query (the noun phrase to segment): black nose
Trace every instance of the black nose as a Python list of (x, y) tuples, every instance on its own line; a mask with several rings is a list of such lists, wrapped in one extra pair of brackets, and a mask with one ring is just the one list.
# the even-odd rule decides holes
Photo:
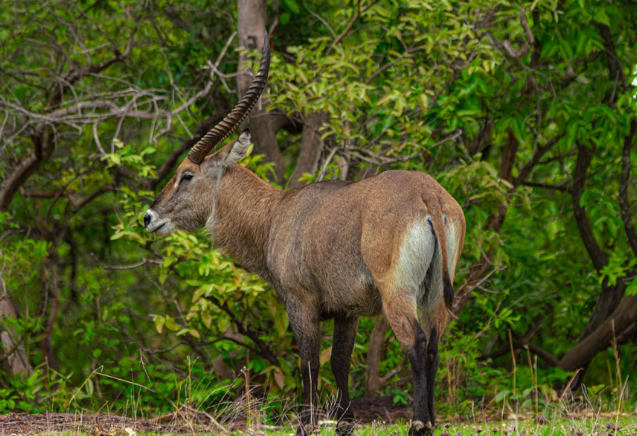
[(151, 216), (149, 212), (150, 211), (147, 211), (144, 218), (144, 223), (145, 227), (149, 227), (148, 226), (151, 220)]

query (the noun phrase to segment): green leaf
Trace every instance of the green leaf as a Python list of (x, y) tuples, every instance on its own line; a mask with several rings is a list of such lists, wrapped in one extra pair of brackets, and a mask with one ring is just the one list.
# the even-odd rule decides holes
[(200, 313), (201, 319), (203, 323), (206, 328), (210, 328), (212, 324), (212, 317), (209, 311), (205, 310)]
[(193, 303), (198, 301), (206, 292), (206, 287), (202, 286), (198, 288), (193, 295), (192, 300), (191, 300)]
[(506, 390), (499, 392), (495, 399), (496, 402), (501, 402), (509, 393), (510, 395), (510, 391)]
[(605, 8), (600, 8), (597, 12), (593, 19), (597, 22), (605, 25), (610, 26), (610, 20), (606, 12)]
[(524, 118), (518, 113), (512, 120), (511, 126), (513, 134), (519, 142), (524, 142), (525, 133)]
[(299, 14), (300, 13), (300, 9), (298, 5), (295, 0), (284, 0), (283, 3), (287, 10), (291, 11), (295, 14)]
[(181, 327), (175, 323), (174, 319), (172, 317), (168, 316), (165, 319), (165, 327), (172, 331), (177, 331), (181, 329)]
[(125, 235), (127, 233), (123, 230), (120, 230), (113, 234), (110, 239), (112, 240), (116, 240), (119, 239)]
[(163, 328), (165, 323), (165, 318), (162, 316), (156, 316), (154, 321), (157, 332), (161, 334), (163, 332)]
[(418, 104), (419, 104), (423, 114), (427, 113), (427, 110), (429, 110), (429, 96), (423, 92), (418, 97)]

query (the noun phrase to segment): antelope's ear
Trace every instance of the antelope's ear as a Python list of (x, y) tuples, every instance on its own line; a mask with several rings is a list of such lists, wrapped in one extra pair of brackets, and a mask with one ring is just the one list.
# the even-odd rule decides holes
[(249, 131), (250, 130), (246, 130), (240, 134), (237, 140), (233, 143), (229, 144), (228, 148), (227, 153), (223, 158), (223, 163), (228, 165), (232, 163), (235, 163), (243, 159), (248, 149), (251, 144), (251, 135)]

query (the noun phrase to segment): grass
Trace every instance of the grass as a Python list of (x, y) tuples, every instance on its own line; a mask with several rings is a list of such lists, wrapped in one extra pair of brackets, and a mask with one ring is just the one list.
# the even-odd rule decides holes
[[(533, 421), (517, 423), (507, 423), (503, 425), (499, 423), (486, 423), (452, 424), (442, 426), (434, 431), (436, 436), (466, 436), (471, 435), (492, 436), (582, 436), (637, 435), (637, 419), (624, 418), (618, 423), (596, 419), (563, 421), (540, 423)], [(359, 436), (400, 436), (408, 434), (409, 422), (391, 424), (375, 423), (358, 426), (355, 434)], [(275, 436), (294, 435), (294, 428), (289, 429), (268, 429), (260, 431), (246, 431), (233, 433), (236, 436), (252, 435)], [(330, 436), (334, 434), (334, 428), (331, 424), (322, 428), (318, 436)], [(619, 431), (615, 431), (618, 427)]]
[[(600, 419), (570, 420), (540, 423), (533, 421), (522, 422), (517, 424), (509, 423), (503, 425), (496, 423), (477, 423), (444, 425), (434, 431), (436, 436), (466, 436), (470, 435), (487, 436), (605, 436), (613, 435), (626, 436), (637, 435), (637, 419), (625, 418), (619, 421), (619, 431), (615, 431), (615, 423)], [(388, 424), (377, 422), (369, 424), (357, 426), (355, 433), (358, 436), (400, 436), (408, 434), (409, 422), (403, 422)], [(226, 435), (237, 436), (283, 436), (294, 435), (295, 427), (287, 428), (268, 428), (237, 431), (226, 433)], [(129, 429), (121, 429), (121, 432), (109, 433), (110, 436), (166, 436), (166, 434), (154, 433), (137, 433)], [(39, 433), (43, 436), (51, 434), (58, 436), (95, 436), (95, 433), (73, 432), (64, 432), (60, 433)], [(334, 432), (334, 424), (328, 424), (323, 426), (317, 436), (332, 436)], [(202, 433), (202, 436), (218, 436), (220, 433)]]
[[(448, 409), (441, 417), (443, 421), (435, 431), (435, 436), (599, 436), (637, 436), (637, 413), (635, 398), (627, 394), (627, 381), (623, 381), (617, 367), (616, 383), (611, 394), (603, 396), (599, 389), (594, 389), (592, 396), (584, 387), (576, 397), (567, 397), (543, 394), (537, 383), (536, 366), (531, 364), (529, 354), (529, 365), (533, 381), (533, 389), (527, 389), (516, 395), (516, 360), (512, 354), (514, 382), (512, 392), (501, 390), (501, 398), (494, 397), (489, 403), (465, 413), (457, 409), (452, 415)], [(138, 426), (140, 414), (138, 408), (142, 402), (142, 398), (131, 398), (130, 410), (115, 411), (115, 418), (119, 415), (136, 417), (126, 422), (94, 424), (86, 422), (82, 425), (57, 427), (58, 432), (42, 430), (50, 428), (48, 423), (29, 434), (53, 434), (63, 436), (166, 436), (178, 431), (205, 436), (281, 436), (294, 435), (296, 428), (296, 402), (291, 399), (289, 404), (268, 403), (253, 394), (252, 388), (246, 388), (245, 394), (233, 399), (229, 394), (229, 386), (224, 396), (227, 401), (219, 404), (216, 411), (206, 412), (203, 404), (208, 398), (192, 394), (198, 390), (189, 371), (188, 379), (180, 386), (177, 402), (171, 402), (174, 411), (146, 422), (168, 423), (181, 428), (161, 426), (157, 427)], [(408, 435), (410, 421), (389, 423), (379, 421), (368, 424), (358, 424), (354, 433), (359, 436), (397, 436)], [(313, 435), (322, 436), (333, 435), (336, 423), (333, 419), (335, 399), (331, 398), (321, 408), (323, 415), (321, 426)], [(100, 420), (114, 412), (107, 408), (98, 410)], [(280, 421), (268, 421), (274, 409), (279, 416)], [(8, 433), (0, 421), (0, 436)], [(267, 425), (267, 421), (282, 423), (278, 426)], [(246, 377), (245, 387), (250, 386), (247, 374)], [(82, 423), (82, 412), (76, 418)], [(454, 422), (446, 423), (445, 415)], [(609, 372), (613, 381), (611, 367), (609, 363)], [(234, 426), (243, 425), (239, 430)]]

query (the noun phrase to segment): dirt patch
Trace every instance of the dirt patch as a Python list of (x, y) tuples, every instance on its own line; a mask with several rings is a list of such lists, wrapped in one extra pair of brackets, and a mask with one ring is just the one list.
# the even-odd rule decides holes
[[(152, 420), (100, 414), (60, 413), (32, 414), (13, 414), (0, 415), (0, 436), (44, 434), (67, 432), (89, 434), (97, 436), (133, 436), (137, 433), (184, 434), (209, 433), (217, 430), (209, 425), (194, 424), (188, 425), (170, 423), (180, 421), (172, 414)], [(352, 408), (357, 421), (361, 423), (368, 423), (374, 421), (392, 422), (401, 419), (409, 419), (411, 414), (411, 408), (406, 406), (393, 404), (391, 396), (364, 398), (352, 400)], [(237, 422), (225, 423), (226, 428), (233, 429), (241, 428), (246, 424), (239, 416)], [(205, 417), (199, 417), (191, 422), (206, 422)]]
[(60, 432), (86, 433), (101, 436), (131, 436), (135, 433), (142, 432), (150, 432), (176, 434), (191, 434), (197, 431), (189, 426), (164, 424), (147, 420), (109, 415), (61, 413), (33, 414), (20, 414), (12, 413), (5, 415), (0, 415), (0, 436), (38, 434)]
[(378, 396), (376, 397), (352, 399), (352, 407), (356, 420), (365, 423), (381, 420), (387, 422), (393, 422), (402, 419), (410, 420), (413, 408), (407, 406), (398, 404), (394, 404), (391, 396)]

